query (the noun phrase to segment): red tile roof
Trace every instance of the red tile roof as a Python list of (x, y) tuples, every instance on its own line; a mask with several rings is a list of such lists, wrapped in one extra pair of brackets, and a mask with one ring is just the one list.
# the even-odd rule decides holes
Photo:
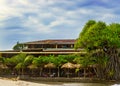
[(76, 40), (74, 39), (58, 39), (56, 40), (42, 40), (36, 41), (26, 42), (22, 44), (74, 44)]

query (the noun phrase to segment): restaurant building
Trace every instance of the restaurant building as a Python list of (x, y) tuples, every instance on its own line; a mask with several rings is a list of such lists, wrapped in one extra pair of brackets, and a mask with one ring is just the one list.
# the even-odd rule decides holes
[(25, 47), (20, 50), (14, 50), (0, 51), (1, 56), (4, 57), (10, 57), (17, 54), (22, 53), (24, 53), (36, 56), (43, 55), (63, 55), (67, 54), (82, 53), (79, 51), (82, 51), (82, 49), (76, 50), (74, 49), (74, 45), (76, 41), (75, 39), (56, 39), (52, 40), (43, 40), (35, 41), (20, 43), (21, 44)]

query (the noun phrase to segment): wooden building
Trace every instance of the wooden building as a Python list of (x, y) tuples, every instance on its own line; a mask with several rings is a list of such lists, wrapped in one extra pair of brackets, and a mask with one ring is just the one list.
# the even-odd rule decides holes
[(63, 40), (44, 40), (36, 41), (28, 42), (22, 43), (27, 47), (25, 48), (30, 49), (34, 48), (32, 49), (36, 48), (35, 49), (39, 48), (48, 49), (61, 49), (59, 48), (66, 49), (64, 48), (68, 49), (72, 48), (70, 49), (74, 48), (75, 39), (63, 39), (65, 40), (61, 39)]
[(34, 41), (22, 43), (19, 43), (24, 45), (24, 49), (20, 50), (21, 51), (17, 50), (12, 50), (4, 51), (0, 51), (1, 56), (4, 57), (10, 57), (17, 54), (22, 53), (20, 52), (24, 53), (37, 56), (42, 55), (63, 55), (68, 54), (81, 53), (80, 51), (83, 49), (76, 50), (74, 49), (74, 45), (76, 40), (74, 39), (62, 39), (58, 40), (46, 40)]

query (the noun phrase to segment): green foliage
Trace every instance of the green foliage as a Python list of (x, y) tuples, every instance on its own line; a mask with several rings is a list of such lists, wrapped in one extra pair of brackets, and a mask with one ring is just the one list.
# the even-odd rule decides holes
[(60, 66), (65, 63), (69, 62), (73, 62), (73, 59), (77, 56), (73, 55), (58, 55), (56, 58), (54, 55), (50, 55), (48, 56), (39, 56), (38, 58), (34, 58), (32, 62), (34, 64), (38, 66), (42, 66), (49, 63), (53, 63), (58, 66)]
[[(97, 61), (95, 62), (101, 66), (99, 66), (99, 70), (100, 72), (98, 73), (100, 77), (104, 75), (107, 73), (107, 72), (111, 74), (107, 74), (110, 75), (112, 75), (112, 78), (108, 76), (105, 76), (109, 79), (119, 79), (120, 77), (120, 73), (117, 71), (120, 71), (120, 65), (118, 55), (118, 48), (120, 48), (120, 24), (116, 23), (111, 23), (113, 24), (105, 25), (107, 24), (101, 21), (97, 21), (99, 22), (96, 22), (90, 26), (86, 27), (88, 23), (86, 23), (85, 27), (84, 27), (82, 32), (80, 33), (79, 38), (78, 38), (76, 43), (75, 46), (76, 49), (81, 47), (85, 49), (89, 52), (93, 51), (94, 52), (98, 51), (103, 52), (105, 52), (100, 54), (99, 52), (96, 53), (96, 57), (94, 61)], [(112, 70), (115, 70), (113, 76), (113, 71), (111, 73), (111, 69)], [(83, 58), (86, 59), (85, 62), (87, 62), (86, 56), (86, 58)], [(86, 65), (84, 62), (84, 60), (83, 61), (83, 63)], [(82, 62), (81, 58), (80, 61)]]
[(114, 33), (119, 36), (120, 39), (120, 24), (116, 23), (113, 23), (109, 25), (108, 28)]
[(25, 59), (27, 55), (23, 53), (19, 53), (21, 54), (16, 55), (11, 58), (11, 60), (13, 63), (14, 64), (18, 64), (20, 62), (24, 62)]
[(94, 64), (94, 60), (93, 57), (90, 57), (89, 54), (87, 54), (83, 56), (79, 55), (75, 58), (74, 59), (73, 61), (77, 64), (79, 64), (83, 66), (84, 67), (88, 67), (90, 65)]
[(21, 69), (26, 67), (30, 64), (32, 63), (34, 56), (30, 55), (27, 55), (23, 53), (21, 53), (19, 54), (14, 56), (10, 58), (6, 58), (5, 61), (6, 64), (10, 66), (12, 66), (17, 69)]
[(55, 64), (59, 66), (60, 66), (68, 61), (64, 58), (67, 56), (63, 55), (58, 55), (58, 57), (56, 57), (56, 63)]
[(4, 63), (3, 64), (5, 63), (5, 58), (4, 57), (0, 57), (0, 63)]
[(110, 70), (108, 73), (108, 76), (112, 78), (114, 74), (115, 71), (114, 70)]
[(80, 36), (82, 36), (87, 32), (89, 28), (93, 26), (93, 25), (97, 22), (93, 20), (89, 20), (83, 28), (82, 33), (81, 31)]
[(81, 70), (78, 68), (76, 70), (75, 68), (75, 73), (77, 73)]
[(12, 60), (14, 64), (16, 64), (15, 68), (18, 69), (26, 68), (25, 67), (25, 60), (27, 55), (23, 53), (21, 53), (17, 55), (10, 59)]
[(18, 63), (15, 67), (15, 69), (20, 69), (25, 67), (23, 63), (22, 62)]
[(73, 62), (73, 59), (77, 56), (75, 55), (60, 55), (59, 54), (58, 59), (61, 59), (65, 61), (63, 62)]
[(24, 47), (24, 44), (20, 44), (18, 41), (17, 43), (13, 48), (13, 50), (20, 50), (24, 49), (25, 45)]
[(120, 47), (119, 32), (120, 34), (120, 25), (118, 24), (111, 24), (107, 26), (104, 22), (99, 21), (99, 22), (96, 23), (90, 27), (88, 27), (88, 28), (84, 34), (80, 35), (76, 44), (76, 46), (77, 48), (82, 47), (90, 51), (90, 50), (101, 49), (104, 47)]
[(29, 65), (33, 63), (32, 62), (35, 57), (33, 55), (30, 55), (26, 56), (26, 58), (24, 60), (25, 65)]
[(48, 63), (54, 63), (55, 62), (55, 58), (54, 55), (49, 55), (51, 56), (39, 56), (38, 58), (34, 58), (32, 62), (34, 64), (41, 67)]
[(103, 67), (104, 68), (106, 68), (108, 61), (108, 57), (103, 57), (105, 56), (101, 57), (94, 57), (94, 61), (96, 65), (97, 64)]
[[(89, 28), (91, 28), (94, 24), (96, 24), (96, 21), (93, 20), (90, 20), (85, 24), (85, 26), (83, 27), (83, 29), (79, 35), (79, 38), (77, 39), (77, 42), (75, 43), (75, 49), (79, 48), (79, 47), (84, 47), (82, 44), (84, 44), (85, 43), (84, 40), (82, 39), (88, 30), (89, 30)], [(83, 41), (82, 40), (83, 40)], [(83, 43), (82, 43), (83, 42)]]

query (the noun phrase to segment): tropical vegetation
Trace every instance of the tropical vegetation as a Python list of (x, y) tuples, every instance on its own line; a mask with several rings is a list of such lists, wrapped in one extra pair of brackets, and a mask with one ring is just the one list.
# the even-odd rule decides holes
[[(70, 72), (71, 68), (72, 70), (72, 72), (78, 74), (78, 76), (82, 76), (86, 77), (89, 75), (100, 79), (119, 80), (120, 78), (120, 60), (119, 56), (120, 46), (120, 24), (117, 23), (107, 24), (105, 22), (99, 21), (89, 20), (85, 25), (78, 38), (75, 44), (75, 49), (83, 48), (86, 53), (82, 54), (63, 55), (53, 56), (55, 55), (43, 56), (42, 55), (37, 57), (30, 55), (26, 55), (28, 54), (21, 53), (10, 58), (8, 58), (0, 57), (0, 69), (9, 69), (11, 74), (12, 71), (18, 75), (25, 75), (26, 73), (30, 75), (32, 70), (32, 74), (37, 74), (37, 76), (43, 76), (43, 75), (46, 71), (44, 70), (49, 69), (49, 73), (51, 73), (52, 70), (50, 69), (54, 69), (56, 70), (52, 72), (58, 71), (56, 73), (57, 78), (58, 77), (62, 77), (60, 76), (65, 75), (65, 71), (66, 72)], [(14, 47), (15, 50), (19, 50), (19, 49), (23, 48), (23, 45), (16, 44)], [(71, 64), (72, 66), (61, 67), (66, 64)], [(82, 73), (83, 75), (80, 74)], [(69, 69), (70, 69), (69, 71), (68, 70)]]
[(100, 21), (97, 22), (93, 20), (89, 20), (85, 25), (83, 28), (83, 29), (78, 38), (75, 46), (76, 50), (78, 48), (84, 48), (87, 52), (91, 54), (92, 55), (90, 56), (95, 58), (95, 61), (98, 65), (98, 69), (96, 70), (98, 70), (97, 74), (99, 78), (104, 79), (112, 79), (116, 80), (120, 79), (120, 61), (119, 56), (120, 40), (120, 24), (116, 23), (113, 23), (108, 25), (104, 22)]
[[(10, 71), (9, 74), (13, 74), (11, 73), (18, 75), (30, 75), (43, 76), (43, 75), (45, 72), (50, 73), (52, 74), (53, 72), (50, 71), (54, 69), (54, 73), (55, 71), (57, 77), (59, 77), (63, 76), (61, 72), (66, 71), (67, 74), (68, 70), (67, 72), (68, 68), (70, 71), (71, 69), (73, 73), (75, 73), (75, 69), (79, 69), (79, 71), (83, 69), (89, 68), (88, 67), (90, 64), (90, 60), (89, 63), (85, 62), (84, 58), (83, 60), (84, 55), (81, 55), (83, 56), (77, 54), (71, 55), (63, 55), (53, 56), (55, 55), (43, 56), (35, 57), (31, 55), (27, 55), (23, 53), (21, 53), (19, 54), (14, 56), (10, 58), (8, 58), (0, 57), (0, 64), (3, 64), (7, 66), (9, 68), (5, 69)], [(62, 68), (62, 67), (65, 63), (69, 63), (73, 64), (72, 69), (70, 68), (72, 67), (68, 67)], [(80, 67), (75, 68), (77, 67), (73, 66), (77, 64), (79, 64), (83, 65), (81, 69), (80, 68)], [(49, 69), (49, 71), (45, 70), (48, 69)], [(66, 76), (68, 75), (63, 74)], [(92, 64), (92, 59), (91, 62)], [(0, 68), (2, 69), (1, 66)]]

